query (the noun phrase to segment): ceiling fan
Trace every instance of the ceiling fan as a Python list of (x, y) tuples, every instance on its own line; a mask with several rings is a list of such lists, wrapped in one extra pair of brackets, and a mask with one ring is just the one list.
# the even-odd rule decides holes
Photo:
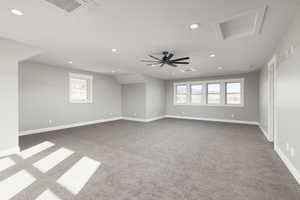
[(191, 58), (187, 57), (179, 58), (175, 59), (171, 59), (175, 56), (173, 55), (175, 54), (173, 54), (166, 51), (162, 52), (163, 56), (161, 59), (151, 55), (148, 56), (152, 58), (155, 60), (141, 60), (141, 62), (149, 63), (146, 65), (152, 66), (156, 66), (163, 67), (164, 65), (168, 65), (174, 67), (179, 67), (176, 65), (181, 64), (190, 64), (184, 60), (188, 60)]

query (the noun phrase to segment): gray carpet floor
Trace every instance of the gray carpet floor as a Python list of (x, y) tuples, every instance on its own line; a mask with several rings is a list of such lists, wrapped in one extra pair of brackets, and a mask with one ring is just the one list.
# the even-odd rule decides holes
[[(16, 164), (0, 172), (0, 182), (10, 183), (6, 180), (20, 171), (24, 170), (34, 177), (35, 181), (24, 189), (13, 195), (12, 199), (32, 200), (36, 199), (63, 200), (71, 199), (90, 200), (300, 200), (299, 186), (290, 174), (288, 170), (274, 151), (271, 144), (267, 142), (257, 126), (173, 119), (164, 119), (148, 123), (131, 122), (123, 120), (70, 129), (20, 137), (20, 143), (22, 151), (47, 141), (55, 144), (27, 158), (22, 158), (19, 154), (8, 157)], [(42, 172), (33, 164), (62, 148), (75, 152), (45, 172)], [(59, 184), (58, 179), (74, 166), (80, 167), (76, 163), (84, 157), (99, 162), (100, 166), (96, 167), (96, 171), (90, 172), (90, 167), (86, 167), (77, 174), (71, 174), (72, 181), (65, 185)], [(85, 179), (75, 194), (69, 184), (79, 184)], [(84, 178), (79, 178), (85, 173), (91, 173)], [(45, 192), (51, 191), (52, 196)], [(47, 166), (52, 165), (55, 160)]]

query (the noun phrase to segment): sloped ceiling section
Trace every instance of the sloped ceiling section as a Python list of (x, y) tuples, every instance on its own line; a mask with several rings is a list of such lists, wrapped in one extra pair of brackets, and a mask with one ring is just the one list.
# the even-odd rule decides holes
[(42, 52), (41, 49), (22, 43), (9, 39), (0, 37), (0, 56), (1, 60), (9, 59), (11, 60), (24, 61), (22, 60), (28, 59), (41, 53)]
[[(59, 66), (77, 68), (100, 73), (115, 74), (141, 74), (164, 79), (178, 79), (191, 77), (206, 76), (248, 72), (257, 69), (266, 63), (294, 15), (300, 9), (298, 0), (190, 0), (186, 1), (178, 0), (132, 0), (128, 1), (120, 0), (88, 0), (96, 3), (96, 7), (93, 3), (83, 4), (70, 13), (45, 0), (2, 0), (0, 8), (0, 37), (10, 38), (42, 49), (43, 53), (33, 58), (33, 61)], [(148, 55), (154, 52), (160, 53), (164, 51), (174, 52), (177, 57), (191, 57), (189, 65), (180, 66), (176, 68), (170, 67), (163, 68), (147, 66), (140, 60), (149, 59)], [(222, 40), (217, 39), (214, 25), (219, 24)], [(24, 16), (16, 16), (11, 13), (11, 9), (17, 9), (23, 12)], [(190, 30), (190, 25), (194, 23), (199, 24), (199, 29)], [(236, 37), (238, 36), (248, 34), (255, 33), (246, 37)], [(266, 13), (262, 14), (266, 5), (268, 8)], [(79, 3), (87, 0), (75, 0)], [(191, 68), (195, 71), (185, 72)], [(259, 32), (260, 23), (263, 28)], [(70, 10), (75, 9), (71, 5)]]

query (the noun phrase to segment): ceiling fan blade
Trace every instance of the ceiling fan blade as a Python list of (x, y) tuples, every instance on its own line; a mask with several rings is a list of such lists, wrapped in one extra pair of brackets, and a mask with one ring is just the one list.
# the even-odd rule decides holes
[(149, 60), (141, 60), (141, 62), (158, 62), (155, 60), (151, 60), (153, 61)]
[(162, 60), (154, 56), (150, 55), (148, 56), (156, 60), (160, 61)]
[(169, 65), (173, 67), (177, 67), (177, 65), (170, 63), (166, 63)]
[(174, 62), (184, 60), (191, 59), (188, 57), (184, 57), (183, 58), (173, 59), (175, 60), (171, 60), (169, 61)]
[(159, 66), (162, 67), (166, 64), (164, 63), (163, 63)]
[(189, 62), (170, 62), (173, 64), (189, 64)]
[(167, 56), (167, 60), (169, 60), (175, 55), (171, 53)]

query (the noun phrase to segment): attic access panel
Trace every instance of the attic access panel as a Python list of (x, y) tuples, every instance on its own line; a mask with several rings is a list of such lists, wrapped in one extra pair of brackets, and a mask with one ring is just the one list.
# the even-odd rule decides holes
[(75, 11), (82, 7), (83, 8), (94, 8), (98, 6), (98, 4), (96, 0), (45, 0), (48, 2), (61, 9), (65, 10), (65, 11), (70, 13)]
[(259, 34), (261, 32), (267, 8), (266, 6), (264, 7), (246, 12), (240, 14), (227, 19), (222, 20), (217, 22), (215, 26), (216, 26), (217, 35), (218, 39), (223, 40), (237, 39), (243, 37)]
[(73, 11), (79, 7), (81, 6), (81, 4), (75, 0), (45, 0), (48, 2), (56, 6), (57, 7), (62, 9), (68, 12), (72, 12)]

